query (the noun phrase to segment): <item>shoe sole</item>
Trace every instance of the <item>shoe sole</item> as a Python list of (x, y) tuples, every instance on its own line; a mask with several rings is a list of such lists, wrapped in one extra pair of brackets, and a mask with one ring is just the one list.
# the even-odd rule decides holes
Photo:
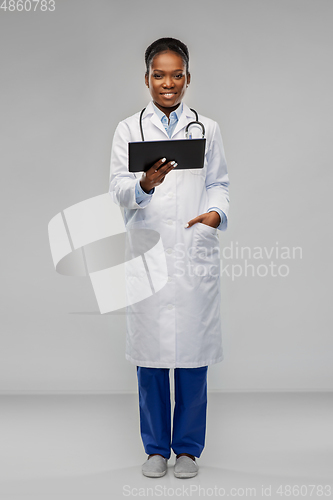
[(155, 472), (150, 472), (144, 473), (146, 472), (142, 471), (143, 475), (145, 475), (147, 477), (162, 477), (166, 474), (167, 470), (164, 471), (160, 473), (158, 472), (153, 473)]
[(188, 473), (180, 473), (174, 472), (174, 476), (178, 478), (190, 478), (196, 476), (198, 472)]

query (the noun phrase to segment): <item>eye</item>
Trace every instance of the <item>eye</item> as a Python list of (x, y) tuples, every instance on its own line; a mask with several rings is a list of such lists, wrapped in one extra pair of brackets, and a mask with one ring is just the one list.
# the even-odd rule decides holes
[(182, 74), (179, 74), (175, 75), (175, 78), (180, 79), (185, 75)]
[(162, 78), (162, 75), (157, 74), (153, 74), (153, 77), (159, 79), (157, 78)]

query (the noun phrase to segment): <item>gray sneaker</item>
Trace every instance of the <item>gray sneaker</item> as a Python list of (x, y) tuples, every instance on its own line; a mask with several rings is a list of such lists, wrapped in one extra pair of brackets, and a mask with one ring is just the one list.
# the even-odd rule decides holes
[(174, 473), (175, 477), (180, 478), (188, 478), (196, 476), (198, 472), (198, 466), (195, 460), (193, 460), (189, 457), (185, 455), (183, 455), (176, 459), (176, 460), (174, 468)]
[(154, 455), (147, 459), (147, 460), (142, 466), (142, 474), (148, 477), (161, 477), (165, 475), (167, 471), (167, 459), (163, 457), (160, 455)]

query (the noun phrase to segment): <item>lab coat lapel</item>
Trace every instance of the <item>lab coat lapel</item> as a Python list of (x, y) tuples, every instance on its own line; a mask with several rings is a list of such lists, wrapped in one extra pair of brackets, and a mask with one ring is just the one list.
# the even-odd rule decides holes
[(167, 138), (169, 138), (167, 133), (161, 121), (156, 114), (155, 112), (151, 117), (151, 123), (153, 124), (161, 130)]
[[(149, 117), (152, 124), (162, 131), (164, 135), (168, 138), (169, 138), (167, 133), (161, 121), (154, 111), (153, 105), (151, 101), (150, 101), (145, 110), (143, 117), (150, 115)], [(145, 136), (145, 140), (152, 140), (148, 138), (146, 138)]]
[[(189, 122), (194, 120), (196, 119), (194, 114), (190, 109), (184, 102), (183, 104), (183, 110), (171, 137), (173, 139), (175, 135), (177, 135), (180, 131), (186, 127)], [(184, 137), (185, 139), (185, 133), (184, 135), (183, 139)]]

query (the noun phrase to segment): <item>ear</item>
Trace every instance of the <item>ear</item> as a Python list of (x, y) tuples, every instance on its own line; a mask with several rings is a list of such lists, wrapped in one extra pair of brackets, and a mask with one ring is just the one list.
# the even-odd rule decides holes
[(187, 75), (187, 85), (189, 85), (191, 80), (191, 75), (189, 72)]
[(149, 75), (145, 74), (145, 83), (148, 88), (149, 85), (149, 81), (148, 76)]

